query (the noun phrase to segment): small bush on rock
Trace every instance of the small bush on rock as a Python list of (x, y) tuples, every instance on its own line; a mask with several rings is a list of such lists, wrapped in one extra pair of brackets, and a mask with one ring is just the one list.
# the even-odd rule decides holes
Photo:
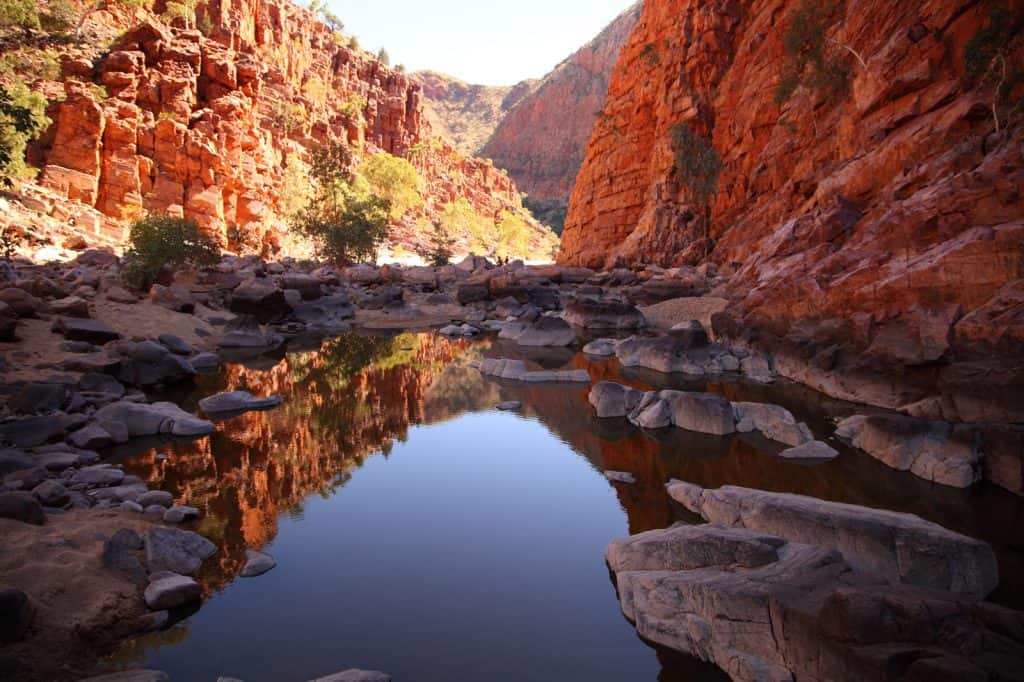
[(19, 83), (8, 88), (0, 84), (0, 186), (7, 187), (11, 186), (11, 178), (30, 176), (35, 172), (25, 164), (25, 150), (28, 143), (42, 132), (50, 124), (50, 119), (45, 115), (46, 101), (41, 94), (29, 91), (25, 85)]
[(453, 254), (455, 239), (449, 232), (441, 221), (433, 221), (433, 232), (431, 236), (431, 250), (427, 255), (427, 259), (432, 266), (439, 267), (449, 265)]
[(212, 265), (220, 259), (220, 247), (214, 239), (200, 230), (195, 221), (167, 216), (154, 216), (135, 222), (130, 229), (129, 247), (124, 256), (122, 267), (122, 278), (125, 283), (138, 289), (145, 289), (152, 285), (164, 267), (179, 267), (186, 264), (197, 266)]
[(834, 17), (842, 14), (843, 4), (834, 0), (804, 0), (792, 14), (789, 26), (782, 38), (784, 56), (782, 77), (775, 93), (775, 103), (781, 104), (788, 100), (800, 85), (821, 93), (830, 101), (837, 101), (848, 93), (851, 70), (847, 53), (840, 54), (844, 48), (849, 54), (856, 54), (849, 48), (827, 37), (827, 30)]

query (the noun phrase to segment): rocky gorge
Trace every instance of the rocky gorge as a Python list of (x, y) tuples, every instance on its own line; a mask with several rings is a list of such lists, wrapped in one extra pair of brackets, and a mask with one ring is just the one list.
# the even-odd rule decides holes
[[(183, 18), (159, 1), (151, 8), (114, 3), (84, 9), (79, 29), (98, 40), (69, 42), (54, 73), (35, 79), (53, 124), (26, 152), (39, 180), (18, 181), (0, 201), (0, 223), (32, 237), (0, 257), (0, 678), (18, 680), (154, 681), (176, 679), (323, 680), (585, 678), (796, 680), (1024, 680), (1024, 361), (1021, 234), (1020, 13), (997, 3), (646, 0), (541, 81), (506, 93), (392, 68), (305, 8), (276, 0), (208, 1)], [(392, 222), (393, 245), (421, 253), (434, 246), (437, 265), (414, 265), (391, 250), (379, 262), (309, 258), (281, 229), (300, 166), (321, 140), (341, 141), (366, 158), (385, 153), (408, 160), (421, 177), (423, 204)], [(549, 235), (521, 206), (520, 187), (557, 202), (573, 187), (558, 264), (475, 256), (463, 242), (432, 244), (424, 226), (461, 201), (484, 218), (520, 215), (538, 245)], [(160, 266), (149, 280), (132, 279), (124, 232), (135, 210), (188, 218), (218, 240), (213, 259)], [(422, 98), (451, 103), (428, 114), (448, 119), (464, 99), (495, 133), (484, 149), (496, 163), (464, 156), (480, 130), (443, 122), (462, 149), (434, 135)], [(988, 69), (1001, 59), (1008, 80), (993, 87)], [(510, 654), (509, 641), (533, 653), (528, 662)], [(578, 176), (573, 155), (590, 135)]]

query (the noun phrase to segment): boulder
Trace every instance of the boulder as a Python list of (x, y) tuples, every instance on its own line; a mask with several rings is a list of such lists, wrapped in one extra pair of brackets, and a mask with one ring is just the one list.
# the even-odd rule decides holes
[(43, 301), (24, 290), (16, 287), (7, 287), (0, 290), (0, 303), (4, 303), (12, 309), (18, 317), (25, 318), (35, 317), (39, 313), (47, 310), (47, 306)]
[(541, 317), (529, 326), (515, 339), (519, 345), (530, 346), (565, 346), (572, 345), (576, 340), (576, 336), (571, 326), (562, 319), (549, 317)]
[(246, 554), (247, 560), (240, 574), (241, 577), (255, 577), (263, 574), (273, 569), (276, 565), (276, 561), (269, 555), (265, 553), (249, 549), (247, 549)]
[(717, 394), (666, 390), (660, 392), (660, 397), (667, 402), (672, 414), (672, 423), (679, 428), (715, 435), (727, 435), (735, 432), (736, 426), (732, 405), (726, 398)]
[(225, 331), (216, 344), (222, 348), (265, 348), (274, 346), (277, 342), (274, 337), (263, 333), (255, 317), (243, 315), (233, 320), (225, 326)]
[(95, 415), (97, 422), (103, 425), (107, 422), (121, 423), (125, 426), (130, 437), (137, 437), (157, 435), (170, 435), (187, 438), (207, 435), (216, 429), (214, 424), (200, 419), (169, 402), (161, 402), (150, 404), (135, 403), (128, 401), (119, 401), (100, 408)]
[(179, 524), (188, 521), (194, 520), (198, 518), (200, 514), (199, 508), (185, 505), (173, 505), (164, 512), (162, 517), (164, 521), (168, 523)]
[(251, 316), (261, 323), (267, 323), (281, 319), (290, 312), (290, 308), (285, 298), (283, 290), (277, 287), (274, 281), (266, 278), (250, 278), (239, 285), (232, 293), (229, 307), (232, 312)]
[(17, 589), (2, 589), (0, 593), (0, 643), (11, 643), (19, 641), (24, 638), (33, 619), (34, 610), (27, 594)]
[(201, 598), (202, 591), (200, 585), (192, 578), (182, 575), (164, 577), (151, 583), (145, 588), (144, 599), (149, 609), (158, 610), (172, 609), (195, 601)]
[(379, 671), (369, 671), (358, 669), (351, 669), (307, 681), (310, 682), (391, 682), (391, 676)]
[(173, 496), (170, 492), (159, 490), (154, 490), (145, 492), (138, 497), (136, 501), (145, 508), (150, 506), (157, 505), (164, 508), (168, 508), (172, 506), (173, 502)]
[(912, 670), (922, 660), (936, 663), (932, 673), (906, 674), (900, 680), (1015, 679), (1024, 649), (1024, 614), (956, 594), (889, 582), (880, 576), (858, 570), (837, 550), (805, 544), (757, 529), (720, 527), (713, 524), (651, 531), (610, 543), (605, 556), (614, 572), (622, 610), (643, 639), (717, 665), (733, 680), (765, 682), (800, 680), (851, 680), (890, 679), (893, 670)]
[(148, 529), (144, 537), (147, 567), (150, 573), (166, 571), (183, 575), (190, 575), (196, 572), (204, 561), (215, 554), (217, 550), (213, 543), (194, 532), (171, 527), (155, 526)]
[(33, 466), (29, 468), (24, 469), (5, 475), (3, 480), (4, 484), (8, 489), (31, 490), (46, 480), (49, 476), (47, 469), (41, 466)]
[(8, 400), (8, 407), (17, 414), (36, 414), (56, 411), (61, 409), (68, 401), (71, 393), (65, 385), (57, 383), (31, 383), (25, 385)]
[(630, 422), (642, 428), (651, 429), (658, 429), (667, 427), (672, 424), (672, 409), (668, 402), (654, 392), (649, 392), (628, 417)]
[(80, 680), (79, 682), (170, 682), (170, 678), (165, 672), (145, 669), (135, 669), (92, 677)]
[(314, 276), (300, 273), (289, 273), (281, 276), (280, 281), (281, 287), (286, 290), (295, 290), (300, 293), (302, 300), (312, 300), (319, 299), (322, 295), (322, 288), (320, 279)]
[(32, 468), (37, 462), (25, 453), (19, 450), (9, 449), (0, 450), (0, 477), (22, 470)]
[(193, 350), (190, 345), (178, 336), (173, 334), (165, 334), (158, 335), (158, 342), (172, 353), (177, 355), (188, 356), (192, 354)]
[(679, 481), (672, 481), (666, 486), (670, 496), (713, 524), (779, 535), (791, 541), (839, 551), (854, 568), (881, 576), (887, 580), (952, 592), (978, 598), (988, 595), (999, 584), (998, 569), (994, 553), (987, 543), (956, 533), (914, 515), (827, 501), (794, 494), (768, 492), (733, 486), (710, 490)]
[(121, 338), (119, 333), (107, 325), (97, 320), (67, 317), (58, 317), (51, 328), (69, 340), (86, 342), (99, 345)]
[(866, 416), (857, 415), (843, 420), (837, 427), (837, 435), (850, 440), (853, 445), (892, 468), (910, 472), (923, 479), (957, 488), (965, 488), (980, 480), (982, 473), (982, 454), (977, 445), (973, 430), (967, 426), (957, 426), (944, 422), (924, 420), (901, 415), (886, 414)]
[(690, 355), (691, 346), (684, 338), (666, 337), (647, 338), (633, 337), (620, 341), (616, 346), (616, 355), (623, 366), (632, 367), (643, 367), (665, 373), (682, 372), (689, 370), (695, 366), (694, 358)]
[(99, 464), (80, 468), (74, 473), (70, 480), (71, 485), (80, 484), (90, 487), (98, 487), (117, 486), (124, 480), (125, 475), (122, 469), (115, 468), (108, 464)]
[(672, 337), (677, 339), (689, 348), (700, 348), (708, 346), (710, 342), (707, 331), (701, 322), (697, 320), (688, 320), (674, 325), (670, 328), (669, 333)]
[(101, 426), (94, 422), (87, 425), (70, 434), (66, 440), (74, 446), (82, 449), (93, 450), (106, 447), (114, 442), (114, 440), (110, 433)]
[(589, 383), (590, 379), (589, 373), (585, 369), (573, 370), (528, 370), (525, 363), (521, 360), (487, 358), (478, 362), (470, 363), (470, 367), (475, 367), (483, 374), (503, 379), (533, 383), (558, 382), (572, 382)]
[(635, 484), (636, 480), (632, 473), (617, 471), (605, 471), (604, 474), (606, 479), (612, 482), (626, 484)]
[(155, 282), (149, 290), (148, 299), (153, 304), (174, 311), (190, 314), (194, 312), (196, 303), (191, 291), (181, 286), (164, 286)]
[(52, 442), (62, 437), (68, 430), (84, 423), (86, 419), (78, 415), (58, 415), (31, 417), (6, 421), (0, 424), (0, 441), (7, 441), (19, 448), (35, 447)]
[(64, 507), (70, 500), (70, 496), (68, 490), (62, 484), (55, 480), (45, 480), (32, 489), (32, 493), (44, 507)]
[(637, 407), (644, 394), (636, 389), (613, 382), (607, 381), (601, 381), (594, 385), (589, 392), (588, 400), (594, 408), (597, 417), (604, 418), (625, 417)]
[(562, 316), (565, 321), (572, 325), (586, 329), (634, 330), (644, 327), (645, 319), (639, 310), (631, 304), (615, 301), (610, 301), (586, 299), (578, 299), (568, 303), (565, 307)]
[(91, 316), (87, 301), (77, 296), (70, 296), (53, 301), (50, 305), (50, 308), (53, 313), (60, 316), (78, 318), (90, 318)]
[(0, 518), (10, 519), (36, 525), (42, 525), (46, 520), (39, 500), (29, 492), (22, 491), (0, 492)]
[(582, 348), (585, 354), (601, 357), (609, 357), (615, 355), (618, 341), (614, 339), (598, 339), (588, 343)]
[(79, 380), (78, 385), (79, 390), (84, 392), (102, 394), (109, 396), (114, 399), (119, 399), (125, 395), (125, 387), (113, 377), (108, 374), (96, 372), (84, 374)]
[(255, 410), (266, 410), (276, 407), (281, 404), (282, 398), (276, 394), (262, 398), (258, 398), (246, 391), (228, 391), (205, 397), (199, 401), (199, 408), (208, 415), (233, 413), (240, 413)]
[(797, 422), (792, 413), (780, 406), (771, 404), (746, 402), (732, 402), (736, 425), (736, 431), (744, 433), (756, 430), (761, 432), (767, 438), (794, 447), (813, 441), (813, 436), (806, 424)]
[(16, 338), (16, 333), (18, 317), (14, 309), (5, 303), (0, 302), (0, 342), (13, 342)]
[(838, 456), (838, 452), (833, 448), (822, 441), (815, 440), (793, 447), (787, 448), (779, 453), (780, 457), (788, 459), (806, 459), (823, 460), (832, 459)]

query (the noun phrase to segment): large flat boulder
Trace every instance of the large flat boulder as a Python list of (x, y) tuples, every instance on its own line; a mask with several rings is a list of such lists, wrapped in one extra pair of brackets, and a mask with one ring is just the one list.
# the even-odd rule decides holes
[(806, 424), (797, 421), (791, 412), (780, 406), (766, 403), (740, 402), (732, 403), (737, 424), (736, 430), (740, 432), (760, 431), (766, 438), (794, 447), (802, 445), (813, 440), (813, 436)]
[[(605, 556), (615, 575), (622, 611), (644, 639), (717, 665), (735, 681), (766, 682), (801, 680), (955, 680), (1018, 679), (1024, 657), (1024, 615), (960, 594), (889, 582), (885, 577), (859, 570), (838, 551), (782, 538), (759, 530), (705, 525), (652, 531), (610, 543)], [(893, 669), (906, 673), (894, 679)]]
[(628, 303), (612, 301), (585, 299), (580, 299), (568, 302), (563, 311), (563, 319), (570, 324), (584, 329), (621, 330), (632, 330), (642, 328), (645, 323), (644, 317), (636, 307)]
[(193, 575), (200, 567), (204, 561), (215, 554), (217, 550), (214, 544), (195, 532), (170, 527), (154, 526), (147, 531), (144, 537), (147, 567), (150, 573), (166, 571), (182, 575)]
[(837, 435), (850, 440), (853, 445), (892, 468), (910, 472), (926, 480), (958, 488), (966, 488), (982, 478), (982, 452), (977, 446), (973, 430), (968, 426), (892, 414), (866, 416), (858, 415), (845, 419), (837, 426)]
[(624, 417), (630, 414), (638, 405), (644, 394), (640, 391), (624, 385), (608, 381), (601, 381), (594, 385), (589, 392), (588, 399), (590, 403), (594, 408), (597, 417), (602, 418)]
[(792, 541), (837, 550), (857, 569), (873, 573), (891, 581), (942, 590), (977, 598), (987, 596), (999, 583), (998, 565), (991, 547), (986, 543), (954, 532), (914, 515), (822, 500), (794, 494), (769, 492), (733, 486), (709, 489), (674, 480), (666, 486), (671, 497), (715, 525), (743, 528), (784, 537)]
[(660, 393), (661, 398), (667, 402), (672, 414), (672, 423), (679, 428), (715, 435), (726, 435), (736, 432), (736, 423), (731, 403), (724, 397), (718, 394), (665, 390)]
[(576, 335), (571, 326), (562, 319), (550, 317), (541, 317), (523, 330), (515, 339), (519, 345), (530, 346), (551, 346), (556, 347), (572, 345), (576, 340)]
[(157, 435), (171, 435), (185, 438), (202, 436), (210, 433), (216, 428), (211, 422), (200, 419), (169, 402), (159, 402), (151, 404), (136, 403), (128, 401), (118, 401), (105, 406), (96, 412), (95, 419), (102, 426), (111, 423), (123, 425), (130, 437), (139, 437)]

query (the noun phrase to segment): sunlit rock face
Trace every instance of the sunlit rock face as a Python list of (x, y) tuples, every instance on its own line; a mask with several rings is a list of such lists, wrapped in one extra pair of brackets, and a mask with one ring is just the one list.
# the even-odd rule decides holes
[[(1020, 353), (1024, 345), (1022, 215), (1019, 188), (1024, 177), (1021, 125), (1002, 113), (1002, 132), (994, 134), (990, 88), (967, 84), (964, 51), (988, 20), (990, 4), (971, 0), (845, 3), (827, 23), (828, 37), (856, 51), (857, 56), (833, 44), (828, 57), (850, 71), (837, 96), (805, 85), (776, 101), (785, 62), (783, 40), (799, 1), (653, 0), (648, 2), (614, 70), (606, 104), (595, 126), (570, 204), (560, 259), (570, 265), (606, 266), (618, 261), (681, 264), (710, 260), (730, 277), (728, 292), (734, 303), (721, 321), (726, 333), (787, 346), (795, 357), (783, 364), (784, 372), (838, 396), (894, 407), (919, 403), (917, 410), (932, 418), (1020, 421), (1022, 408), (1008, 405), (1021, 384)], [(671, 132), (678, 123), (710, 141), (722, 161), (715, 195), (702, 202), (676, 166)], [(982, 385), (976, 379), (992, 356), (1015, 357)], [(880, 368), (900, 375), (889, 383), (870, 379)], [(869, 358), (859, 367), (849, 366), (852, 355)], [(844, 378), (827, 376), (836, 367), (846, 370)]]
[(504, 116), (481, 151), (482, 156), (492, 158), (497, 166), (506, 170), (528, 197), (529, 205), (541, 214), (560, 209), (562, 218), (596, 117), (604, 104), (611, 74), (619, 54), (640, 15), (639, 2), (618, 17), (590, 42), (558, 65), (538, 83)]
[[(290, 205), (310, 184), (300, 171), (313, 144), (345, 140), (361, 155), (384, 152), (409, 158), (421, 173), (428, 202), (418, 219), (436, 218), (445, 203), (465, 197), (481, 215), (494, 215), (504, 210), (521, 213), (519, 191), (508, 175), (482, 160), (468, 158), (435, 137), (422, 112), (422, 88), (403, 72), (389, 67), (316, 19), (308, 10), (286, 0), (212, 0), (197, 7), (199, 31), (167, 23), (157, 15), (111, 3), (87, 14), (83, 30), (102, 30), (112, 36), (112, 48), (99, 54), (94, 46), (64, 48), (62, 75), (47, 88), (65, 88), (63, 101), (50, 107), (54, 122), (52, 144), (38, 150), (42, 184), (117, 219), (129, 218), (143, 211), (191, 217), (207, 228), (226, 232), (229, 225), (254, 234), (271, 247), (295, 206)], [(411, 222), (396, 236), (414, 246)]]

